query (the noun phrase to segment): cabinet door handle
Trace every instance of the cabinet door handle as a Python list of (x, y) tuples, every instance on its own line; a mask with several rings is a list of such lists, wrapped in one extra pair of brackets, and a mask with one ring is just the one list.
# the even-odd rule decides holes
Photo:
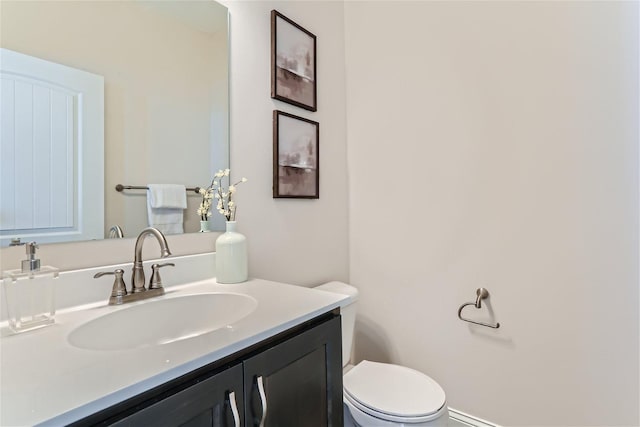
[(228, 396), (229, 402), (233, 417), (234, 421), (234, 427), (240, 427), (240, 420), (238, 411), (234, 392), (229, 392)]
[(262, 415), (260, 420), (259, 427), (264, 427), (264, 425), (267, 413), (267, 401), (265, 391), (264, 389), (263, 378), (262, 376), (258, 376), (257, 379), (257, 383), (258, 391), (260, 396), (262, 408)]

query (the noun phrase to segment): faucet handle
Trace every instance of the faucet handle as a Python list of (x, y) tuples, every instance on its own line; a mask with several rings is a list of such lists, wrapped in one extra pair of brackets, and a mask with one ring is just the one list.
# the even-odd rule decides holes
[(170, 266), (174, 267), (176, 265), (173, 263), (156, 264), (158, 263), (152, 265), (152, 273), (149, 284), (149, 290), (163, 288), (162, 281), (160, 274), (159, 269), (166, 266)]
[(112, 272), (99, 272), (94, 275), (94, 278), (99, 278), (105, 275), (114, 275), (115, 277), (111, 295), (109, 301), (109, 305), (115, 305), (122, 304), (122, 298), (128, 294), (126, 288), (123, 277), (124, 270), (120, 269), (117, 269)]

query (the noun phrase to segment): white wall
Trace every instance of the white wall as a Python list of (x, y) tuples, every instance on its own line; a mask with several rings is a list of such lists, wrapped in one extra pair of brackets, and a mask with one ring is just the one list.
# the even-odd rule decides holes
[[(302, 2), (231, 1), (226, 3), (231, 15), (231, 139), (231, 155), (232, 173), (250, 179), (238, 192), (238, 218), (240, 231), (248, 236), (251, 275), (303, 285), (313, 285), (329, 280), (348, 280), (348, 214), (346, 151), (346, 118), (343, 7), (341, 2), (306, 1)], [(272, 112), (274, 108), (320, 122), (320, 196), (318, 200), (272, 199)], [(277, 10), (317, 36), (317, 51), (318, 111), (310, 112), (270, 98), (270, 12), (273, 8)]]
[[(350, 179), (350, 281), (361, 289), (360, 321), (357, 327), (357, 356), (398, 362), (427, 372), (443, 385), (452, 407), (504, 425), (639, 425), (639, 338), (638, 298), (638, 2), (347, 2), (345, 7), (347, 72), (348, 160)], [(494, 319), (503, 324), (499, 330), (471, 326), (456, 319), (458, 306), (474, 299), (476, 287), (489, 288)], [(465, 314), (490, 321), (487, 314), (469, 307)]]
[[(231, 54), (230, 63), (231, 85), (231, 173), (237, 177), (245, 176), (250, 180), (238, 188), (238, 229), (248, 237), (251, 276), (310, 286), (333, 279), (348, 280), (348, 240), (346, 148), (346, 133), (343, 7), (339, 2), (234, 2), (227, 2), (231, 17)], [(318, 111), (313, 113), (270, 99), (270, 11), (274, 8), (302, 25), (318, 37)], [(319, 200), (272, 199), (272, 109), (279, 109), (320, 122), (320, 147), (321, 171)], [(121, 241), (90, 242), (75, 244), (43, 245), (39, 251), (43, 264), (55, 265), (63, 270), (133, 261), (133, 239)], [(196, 233), (179, 236), (167, 236), (174, 255), (213, 251), (216, 233), (205, 235)], [(0, 249), (1, 269), (17, 268), (24, 257), (24, 247)], [(145, 259), (160, 255), (156, 243), (149, 243), (145, 250)]]

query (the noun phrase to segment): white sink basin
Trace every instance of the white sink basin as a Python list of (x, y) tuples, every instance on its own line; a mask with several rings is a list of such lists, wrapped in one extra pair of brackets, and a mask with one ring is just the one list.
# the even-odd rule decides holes
[(93, 350), (126, 350), (166, 344), (198, 336), (232, 324), (244, 318), (256, 309), (257, 301), (249, 296), (231, 293), (206, 293), (208, 294), (187, 295), (170, 298), (150, 300), (101, 316), (79, 326), (69, 333), (68, 342), (75, 347)]

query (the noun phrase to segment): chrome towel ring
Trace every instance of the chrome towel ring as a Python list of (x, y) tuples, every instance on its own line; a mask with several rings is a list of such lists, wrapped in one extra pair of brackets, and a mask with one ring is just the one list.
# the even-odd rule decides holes
[(492, 324), (470, 320), (470, 319), (463, 318), (461, 314), (464, 307), (471, 305), (475, 306), (475, 308), (480, 309), (481, 307), (481, 301), (489, 296), (489, 291), (485, 288), (478, 288), (476, 292), (476, 301), (467, 303), (461, 305), (458, 311), (458, 316), (460, 320), (471, 323), (479, 325), (496, 329), (500, 327), (499, 323)]

